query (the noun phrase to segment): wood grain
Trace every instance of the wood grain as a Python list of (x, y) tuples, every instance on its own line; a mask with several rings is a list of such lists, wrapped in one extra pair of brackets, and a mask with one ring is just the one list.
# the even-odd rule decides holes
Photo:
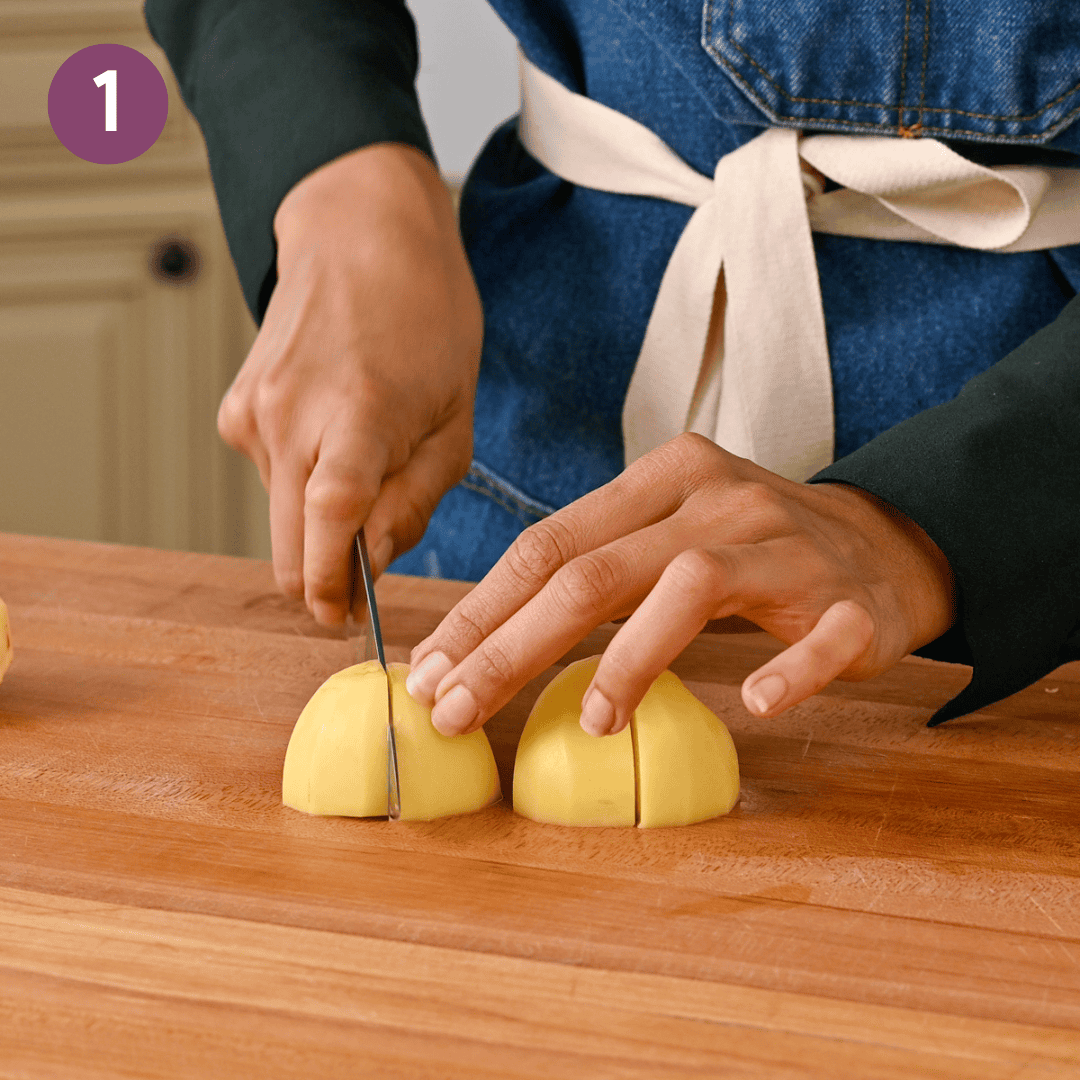
[[(517, 1075), (637, 1076), (710, 1074), (803, 1076), (807, 1060), (829, 1061), (832, 1076), (909, 1076), (977, 1077), (1050, 1075), (1076, 1058), (1077, 1036), (1057, 1029), (936, 1016), (925, 1011), (842, 1003), (771, 991), (750, 991), (679, 978), (635, 975), (256, 923), (71, 900), (3, 888), (0, 892), (0, 947), (7, 967), (30, 993), (51, 994), (54, 987), (94, 986), (127, 1007), (100, 1005), (94, 1011), (108, 1028), (139, 1021), (138, 1013), (153, 1001), (157, 1016), (144, 1024), (151, 1039), (196, 1022), (199, 1005), (232, 1012), (241, 1027), (272, 1025), (315, 1048), (336, 1065), (347, 1065), (349, 1048), (331, 1034), (320, 1047), (319, 1028), (346, 1026), (363, 1035), (367, 1054), (399, 1058), (416, 1048), (412, 1075), (458, 1075), (454, 1066)], [(445, 1064), (430, 1068), (432, 1052)], [(243, 1048), (230, 1065), (245, 1063)]]
[[(910, 658), (872, 682), (840, 685), (771, 722), (749, 717), (737, 694), (741, 678), (780, 647), (765, 634), (700, 635), (674, 667), (729, 726), (739, 752), (744, 794), (731, 816), (681, 830), (578, 830), (532, 824), (504, 804), (431, 824), (308, 818), (280, 805), (280, 766), (295, 717), (319, 682), (355, 658), (355, 644), (278, 595), (266, 563), (0, 534), (0, 592), (10, 607), (16, 659), (0, 690), (0, 1076), (434, 1076), (1060, 1077), (1080, 1075), (1080, 668), (1072, 664), (1010, 699), (935, 731), (924, 728), (932, 709), (966, 682), (967, 670)], [(377, 584), (391, 657), (402, 659), (469, 587), (461, 583), (387, 577)], [(532, 702), (558, 665), (526, 689), (487, 725), (507, 792), (517, 738)], [(603, 649), (614, 628), (599, 628), (562, 662)]]

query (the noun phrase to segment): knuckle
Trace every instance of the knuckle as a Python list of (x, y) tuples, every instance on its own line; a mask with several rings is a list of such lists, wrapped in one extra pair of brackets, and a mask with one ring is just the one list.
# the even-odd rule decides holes
[(738, 500), (740, 509), (746, 512), (767, 512), (779, 506), (781, 501), (777, 492), (768, 484), (758, 479), (745, 479), (732, 486), (732, 497)]
[(821, 685), (828, 680), (834, 678), (842, 668), (848, 666), (841, 655), (842, 651), (835, 640), (811, 639), (806, 645), (806, 664), (814, 674), (812, 680), (815, 685)]
[(858, 641), (865, 647), (873, 639), (875, 631), (874, 621), (870, 613), (863, 605), (852, 599), (843, 599), (834, 605), (834, 618), (842, 622), (845, 629)]
[(717, 460), (717, 445), (704, 436), (693, 432), (684, 432), (674, 438), (669, 445), (681, 470), (693, 476), (698, 476), (715, 467)]
[(472, 616), (468, 610), (462, 610), (454, 609), (444, 622), (446, 640), (454, 643), (455, 649), (462, 654), (466, 654), (476, 648), (486, 637), (488, 630), (482, 622)]
[(688, 597), (706, 599), (726, 590), (729, 575), (722, 559), (714, 553), (702, 548), (689, 548), (679, 553), (670, 563), (666, 572), (670, 582), (675, 588)]
[(514, 681), (516, 670), (511, 656), (495, 641), (489, 641), (475, 655), (471, 662), (474, 670), (482, 685), (487, 688), (499, 687), (512, 684)]
[(674, 438), (671, 444), (674, 449), (690, 463), (699, 463), (707, 460), (711, 462), (715, 457), (716, 445), (713, 441), (698, 433), (692, 432), (683, 432)]
[(852, 656), (862, 654), (872, 641), (874, 633), (873, 621), (866, 609), (852, 600), (842, 600), (830, 607), (814, 629), (804, 638), (804, 646), (809, 657), (815, 666), (824, 669), (831, 669), (839, 665), (846, 668), (852, 661)]
[(303, 599), (305, 594), (304, 589), (304, 577), (301, 571), (291, 568), (275, 570), (275, 578), (281, 593), (293, 599)]
[(329, 601), (339, 601), (347, 598), (347, 585), (345, 581), (327, 572), (316, 572), (307, 574), (305, 598), (310, 600)]
[(703, 472), (714, 469), (717, 463), (718, 447), (705, 437), (693, 432), (683, 432), (632, 463), (623, 475), (629, 480), (648, 484), (659, 483), (670, 485), (673, 479), (682, 485), (692, 485)]
[(789, 532), (793, 524), (787, 498), (783, 494), (766, 482), (759, 480), (746, 480), (732, 486), (728, 491), (724, 509), (726, 515), (736, 518), (749, 527), (749, 533), (753, 535), (773, 535)]
[(627, 575), (624, 561), (612, 551), (600, 549), (579, 556), (568, 563), (560, 570), (556, 578), (559, 590), (569, 608), (575, 611), (598, 612), (607, 610), (621, 593)]
[(517, 580), (522, 587), (534, 592), (549, 580), (558, 569), (566, 563), (571, 544), (567, 528), (554, 518), (546, 518), (522, 532), (507, 551), (505, 567)]
[(607, 610), (617, 598), (621, 597), (627, 575), (627, 568), (622, 558), (614, 552), (601, 550), (587, 552), (572, 560), (559, 572), (556, 581), (568, 607), (574, 611), (598, 612)]
[(820, 630), (815, 634), (814, 628), (801, 640), (800, 644), (808, 660), (816, 667), (831, 665), (837, 652), (835, 637)]
[(257, 436), (257, 427), (254, 416), (245, 399), (234, 390), (230, 390), (222, 400), (217, 417), (217, 429), (222, 439), (233, 448), (240, 449), (254, 441)]
[(358, 520), (362, 507), (362, 501), (359, 485), (355, 479), (341, 474), (321, 475), (313, 475), (305, 488), (305, 514), (323, 520), (338, 523), (351, 523)]
[(287, 441), (291, 423), (291, 398), (280, 380), (262, 379), (255, 389), (250, 412), (260, 431), (264, 432), (268, 443), (278, 446), (282, 445)]

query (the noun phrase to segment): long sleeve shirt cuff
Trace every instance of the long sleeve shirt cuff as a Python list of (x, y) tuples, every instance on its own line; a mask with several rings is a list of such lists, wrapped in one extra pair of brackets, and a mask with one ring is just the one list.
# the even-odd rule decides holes
[(958, 595), (958, 620), (948, 632), (915, 654), (974, 667), (968, 686), (933, 715), (931, 726), (976, 710), (1027, 687), (1063, 663), (1080, 658), (1080, 297), (1071, 301), (1056, 320), (988, 370), (971, 380), (955, 399), (904, 421), (815, 475), (809, 482), (843, 482), (864, 489), (889, 503), (920, 525), (943, 551), (954, 573)]
[(162, 46), (178, 79), (183, 98), (203, 130), (224, 230), (249, 309), (260, 323), (276, 281), (276, 246), (273, 231), (273, 216), (287, 192), (310, 172), (344, 154), (374, 143), (395, 142), (412, 146), (435, 158), (413, 87), (419, 59), (414, 21), (401, 0), (307, 0), (302, 5), (285, 0), (146, 0), (145, 15), (152, 36)]

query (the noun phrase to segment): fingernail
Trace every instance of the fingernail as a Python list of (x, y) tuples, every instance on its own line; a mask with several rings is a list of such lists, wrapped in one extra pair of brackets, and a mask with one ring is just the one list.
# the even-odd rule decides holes
[(777, 673), (772, 673), (763, 677), (747, 690), (747, 697), (751, 705), (756, 712), (763, 714), (772, 710), (784, 698), (788, 691), (788, 685), (785, 678)]
[(599, 737), (610, 732), (616, 722), (615, 709), (606, 696), (594, 687), (588, 694), (584, 702), (580, 720), (581, 727), (588, 734)]
[(436, 688), (453, 667), (452, 661), (441, 652), (437, 651), (428, 655), (416, 668), (411, 671), (406, 680), (406, 689), (415, 700), (428, 707), (434, 705)]
[(479, 711), (476, 700), (471, 691), (462, 684), (458, 684), (442, 697), (433, 709), (431, 717), (433, 725), (441, 734), (450, 736), (462, 733), (477, 719)]

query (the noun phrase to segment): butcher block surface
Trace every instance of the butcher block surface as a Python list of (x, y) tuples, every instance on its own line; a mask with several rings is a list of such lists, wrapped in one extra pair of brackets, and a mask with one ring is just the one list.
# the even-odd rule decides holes
[[(15, 661), (0, 687), (0, 1078), (491, 1078), (816, 1077), (853, 1080), (1080, 1077), (1080, 665), (1069, 665), (1006, 701), (932, 731), (924, 721), (968, 680), (969, 669), (910, 658), (873, 682), (839, 684), (774, 720), (753, 719), (740, 703), (740, 681), (780, 646), (765, 634), (700, 635), (672, 668), (728, 724), (740, 756), (743, 795), (730, 816), (682, 829), (575, 829), (537, 824), (514, 815), (508, 801), (515, 744), (535, 697), (559, 667), (536, 679), (487, 725), (508, 800), (475, 814), (426, 823), (311, 818), (280, 804), (281, 764), (296, 716), (324, 678), (356, 660), (357, 639), (317, 626), (300, 604), (281, 598), (266, 562), (0, 534), (0, 595), (10, 608)], [(386, 575), (377, 586), (389, 658), (403, 660), (470, 586)], [(601, 627), (563, 662), (601, 651), (614, 629)]]

